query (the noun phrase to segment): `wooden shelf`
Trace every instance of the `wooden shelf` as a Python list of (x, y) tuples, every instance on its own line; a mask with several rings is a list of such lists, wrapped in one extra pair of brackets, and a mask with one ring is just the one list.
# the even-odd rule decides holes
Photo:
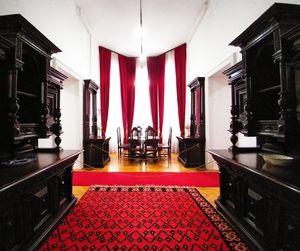
[(277, 86), (274, 86), (266, 88), (259, 90), (258, 89), (258, 93), (263, 93), (275, 90), (280, 89), (280, 85), (275, 85)]
[(34, 98), (39, 98), (39, 96), (34, 94), (29, 93), (21, 91), (17, 91), (17, 94), (20, 95), (21, 95)]

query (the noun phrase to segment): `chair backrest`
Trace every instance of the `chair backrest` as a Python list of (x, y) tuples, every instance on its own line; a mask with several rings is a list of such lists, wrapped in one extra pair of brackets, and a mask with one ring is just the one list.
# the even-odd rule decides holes
[(133, 127), (130, 132), (130, 138), (132, 139), (136, 139), (140, 140), (141, 138), (141, 132), (137, 127)]
[(121, 143), (121, 136), (120, 127), (118, 127), (117, 130), (117, 141), (119, 147)]
[(142, 127), (140, 126), (135, 127), (137, 128), (141, 136), (142, 136)]
[(153, 127), (149, 126), (145, 129), (145, 138), (148, 139), (152, 139), (156, 138), (157, 134), (155, 130), (154, 131)]
[(168, 146), (171, 146), (172, 136), (172, 127), (170, 127), (169, 130), (168, 142)]

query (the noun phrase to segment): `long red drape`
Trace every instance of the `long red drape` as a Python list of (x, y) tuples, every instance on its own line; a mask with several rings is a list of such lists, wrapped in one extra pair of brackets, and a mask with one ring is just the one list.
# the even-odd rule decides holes
[(165, 68), (165, 54), (155, 57), (151, 57), (147, 58), (147, 63), (149, 83), (150, 104), (152, 117), (153, 127), (157, 133), (159, 128), (159, 134), (160, 142), (162, 139), (162, 135), (164, 115), (164, 90)]
[(184, 135), (185, 114), (186, 96), (186, 44), (184, 44), (180, 46), (175, 48), (174, 52), (175, 61), (176, 83), (177, 94), (178, 112), (179, 123), (181, 136), (183, 137)]
[(120, 75), (121, 102), (122, 106), (122, 116), (124, 135), (124, 142), (126, 143), (132, 126), (134, 113), (135, 97), (135, 84), (136, 62), (136, 58), (130, 58), (119, 54), (118, 56)]
[(107, 125), (108, 114), (109, 106), (109, 100), (110, 80), (111, 59), (111, 51), (105, 48), (101, 47), (99, 47), (100, 72), (100, 99), (101, 111), (100, 109), (101, 115), (101, 116), (102, 137), (106, 137), (105, 136)]

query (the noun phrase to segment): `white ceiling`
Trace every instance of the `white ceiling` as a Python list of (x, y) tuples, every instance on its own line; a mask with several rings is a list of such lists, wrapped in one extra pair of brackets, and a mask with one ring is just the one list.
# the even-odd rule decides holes
[[(85, 24), (91, 32), (93, 37), (100, 45), (127, 56), (138, 56), (140, 53), (140, 38), (138, 30), (140, 19), (139, 11), (140, 7), (140, 0), (74, 0), (77, 10)], [(143, 25), (145, 32), (143, 40), (143, 48), (146, 56), (154, 56), (169, 50), (179, 45), (188, 41), (201, 19), (204, 10), (208, 0), (142, 0), (143, 12)]]

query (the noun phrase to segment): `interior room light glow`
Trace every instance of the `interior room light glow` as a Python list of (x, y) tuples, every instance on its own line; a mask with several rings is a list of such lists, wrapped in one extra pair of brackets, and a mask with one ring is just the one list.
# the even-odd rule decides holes
[(140, 54), (139, 59), (139, 61), (143, 63), (144, 62), (146, 61), (146, 56), (144, 54)]

